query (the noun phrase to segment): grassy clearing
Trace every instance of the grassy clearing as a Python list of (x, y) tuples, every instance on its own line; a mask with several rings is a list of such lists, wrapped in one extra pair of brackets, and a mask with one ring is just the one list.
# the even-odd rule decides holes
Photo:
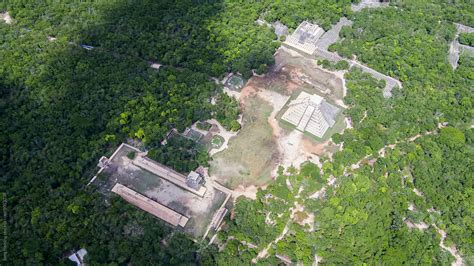
[(231, 188), (234, 188), (241, 184), (246, 185), (261, 185), (269, 182), (271, 169), (276, 165), (276, 160), (278, 156), (277, 146), (272, 135), (272, 130), (268, 122), (268, 118), (272, 111), (272, 107), (266, 102), (257, 97), (247, 99), (243, 117), (244, 125), (240, 133), (229, 141), (229, 148), (215, 155), (210, 168), (211, 174), (216, 176), (221, 183)]

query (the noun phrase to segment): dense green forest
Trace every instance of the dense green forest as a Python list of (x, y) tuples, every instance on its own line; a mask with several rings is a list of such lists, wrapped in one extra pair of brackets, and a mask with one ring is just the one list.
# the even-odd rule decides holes
[(474, 46), (474, 33), (461, 33), (459, 36), (459, 43), (464, 44), (462, 45)]
[[(256, 25), (254, 21), (268, 9), (275, 10), (264, 13), (271, 19), (292, 20), (294, 26), (309, 14), (328, 25), (342, 15), (349, 2), (331, 1), (312, 5), (297, 17), (290, 17), (289, 13), (282, 13), (291, 3), (267, 1), (246, 1), (242, 3), (234, 1), (120, 1), (102, 1), (88, 2), (64, 1), (60, 3), (32, 2), (1, 2), (0, 10), (9, 12), (13, 20), (12, 24), (0, 23), (0, 79), (1, 163), (1, 191), (6, 192), (8, 220), (7, 261), (12, 264), (57, 264), (66, 252), (82, 247), (89, 250), (88, 262), (92, 263), (181, 264), (213, 261), (207, 249), (199, 249), (188, 238), (173, 234), (157, 220), (115, 198), (106, 201), (94, 191), (85, 186), (95, 170), (96, 161), (102, 154), (112, 150), (127, 137), (140, 139), (147, 145), (156, 145), (172, 127), (180, 130), (196, 121), (216, 117), (231, 129), (237, 129), (238, 125), (231, 122), (235, 115), (235, 104), (222, 97), (222, 104), (214, 108), (209, 102), (210, 97), (222, 95), (210, 77), (219, 77), (229, 71), (238, 72), (249, 78), (252, 69), (263, 69), (273, 63), (273, 53), (280, 44), (271, 30)], [(149, 60), (165, 65), (158, 71), (149, 67)], [(93, 49), (83, 49), (80, 45), (92, 45)]]
[[(381, 123), (384, 118), (382, 112), (390, 107), (382, 95), (383, 86), (368, 75), (356, 70), (347, 75), (349, 91), (347, 104), (362, 106), (365, 110), (348, 109), (355, 122), (355, 128), (333, 138), (337, 142), (344, 142), (344, 150), (337, 152), (332, 160), (322, 160), (322, 169), (307, 163), (299, 172), (290, 168), (285, 173), (281, 172), (275, 183), (258, 193), (257, 200), (238, 199), (235, 209), (235, 218), (227, 221), (225, 229), (218, 237), (225, 249), (216, 259), (220, 263), (231, 257), (234, 264), (244, 264), (253, 258), (287, 228), (287, 232), (279, 242), (270, 245), (269, 257), (260, 261), (264, 264), (274, 264), (280, 261), (274, 255), (284, 256), (294, 262), (313, 263), (315, 253), (327, 264), (397, 264), (448, 265), (455, 259), (440, 247), (440, 236), (433, 224), (446, 231), (448, 235), (445, 245), (455, 244), (467, 263), (471, 264), (473, 250), (472, 245), (474, 224), (472, 218), (473, 187), (474, 129), (462, 126), (458, 129), (450, 126), (438, 129), (434, 122), (431, 132), (420, 129), (420, 136), (416, 139), (392, 136), (390, 127), (385, 128)], [(330, 178), (336, 178), (335, 186), (326, 186), (322, 198), (313, 199), (308, 196), (323, 188)], [(313, 227), (298, 224), (298, 216), (306, 217), (310, 214), (314, 215)], [(404, 221), (427, 224), (428, 228), (423, 231), (408, 228)], [(361, 124), (354, 120), (365, 111), (369, 113)], [(297, 205), (304, 206), (304, 212), (290, 215)], [(378, 151), (386, 144), (397, 143), (392, 147), (386, 147), (382, 157)], [(360, 167), (350, 170), (352, 163), (359, 163)], [(420, 197), (413, 191), (414, 187), (424, 194)], [(396, 103), (403, 104), (406, 100), (400, 98)], [(256, 248), (245, 245), (241, 242), (254, 244)], [(414, 206), (413, 210), (409, 210), (410, 205)]]
[(181, 173), (186, 174), (194, 170), (201, 165), (206, 167), (210, 166), (208, 162), (210, 159), (206, 149), (201, 145), (192, 140), (186, 138), (179, 135), (175, 135), (167, 139), (167, 144), (163, 146), (153, 147), (148, 152), (147, 156), (152, 159), (162, 163)]
[[(219, 237), (225, 248), (218, 261), (224, 261), (224, 256), (237, 254), (235, 265), (256, 257), (258, 251), (269, 245), (269, 253), (285, 257), (295, 262), (313, 263), (315, 253), (327, 264), (396, 264), (449, 265), (455, 258), (439, 247), (440, 237), (435, 225), (448, 233), (444, 244), (450, 246), (455, 244), (466, 264), (472, 264), (474, 236), (473, 184), (474, 132), (472, 126), (474, 114), (473, 101), (473, 79), (474, 67), (472, 57), (461, 57), (459, 69), (452, 70), (447, 61), (449, 45), (455, 34), (454, 21), (473, 26), (473, 6), (465, 2), (404, 1), (394, 8), (366, 10), (349, 16), (355, 23), (350, 27), (345, 27), (341, 32), (342, 41), (330, 47), (347, 58), (353, 57), (382, 72), (400, 79), (403, 83), (403, 89), (396, 89), (389, 100), (381, 95), (385, 84), (355, 69), (346, 74), (348, 93), (344, 100), (349, 107), (345, 112), (353, 121), (355, 127), (333, 137), (334, 142), (344, 144), (344, 149), (336, 153), (331, 161), (323, 160), (323, 169), (315, 169), (309, 172), (303, 168), (299, 173), (292, 169), (280, 174), (276, 182), (260, 193), (256, 201), (241, 199), (237, 202), (234, 219), (228, 221), (228, 228)], [(298, 195), (298, 188), (308, 189), (314, 185), (305, 184), (312, 174), (323, 185), (330, 177), (335, 177), (336, 186), (327, 186), (322, 200), (314, 200)], [(314, 229), (303, 226), (288, 218), (295, 203), (305, 206), (305, 211), (315, 215)], [(405, 222), (427, 224), (426, 230), (409, 229)], [(272, 255), (261, 263), (274, 264), (281, 261)], [(285, 232), (285, 227), (289, 230), (278, 243), (271, 242), (281, 233)], [(287, 210), (281, 218), (274, 213), (282, 209)], [(274, 221), (271, 225), (265, 220), (268, 216)], [(242, 244), (246, 242), (254, 244), (257, 248)], [(286, 185), (286, 180), (290, 181), (293, 190)], [(423, 193), (418, 196), (414, 189)]]
[[(316, 253), (328, 264), (353, 263), (384, 264), (447, 264), (454, 259), (438, 247), (439, 237), (432, 225), (424, 231), (409, 230), (403, 222), (404, 218), (436, 225), (448, 233), (447, 244), (454, 243), (465, 259), (473, 256), (473, 183), (474, 133), (471, 126), (474, 113), (472, 92), (474, 64), (471, 57), (461, 57), (459, 69), (452, 70), (447, 62), (448, 43), (454, 38), (455, 28), (452, 21), (474, 26), (474, 5), (468, 1), (403, 1), (395, 7), (350, 13), (350, 1), (160, 1), (96, 1), (92, 3), (72, 1), (50, 4), (39, 2), (0, 3), (0, 11), (7, 9), (14, 20), (12, 24), (0, 23), (0, 121), (2, 125), (0, 137), (0, 191), (7, 193), (7, 264), (59, 264), (66, 252), (84, 246), (89, 252), (88, 261), (92, 264), (219, 264), (228, 265), (246, 263), (256, 255), (256, 250), (245, 246), (237, 240), (246, 240), (260, 247), (266, 246), (283, 230), (290, 215), (288, 210), (280, 217), (274, 214), (299, 202), (316, 215), (315, 230), (309, 233), (297, 223), (289, 223), (289, 233), (276, 245), (271, 246), (270, 253), (284, 255), (295, 261), (312, 262)], [(332, 161), (325, 161), (322, 169), (310, 164), (299, 170), (280, 171), (280, 177), (254, 200), (238, 199), (233, 220), (228, 219), (226, 230), (218, 237), (225, 246), (221, 254), (214, 245), (205, 248), (165, 226), (160, 221), (114, 197), (106, 199), (94, 190), (85, 186), (94, 172), (97, 159), (129, 137), (138, 139), (150, 147), (156, 147), (171, 128), (182, 130), (194, 122), (215, 117), (230, 129), (236, 130), (237, 105), (223, 95), (211, 77), (220, 77), (227, 71), (239, 72), (248, 79), (252, 70), (273, 64), (273, 53), (280, 44), (271, 30), (254, 23), (259, 16), (270, 22), (279, 20), (294, 29), (304, 19), (313, 20), (327, 29), (342, 16), (349, 16), (355, 23), (341, 32), (342, 41), (331, 48), (345, 57), (352, 56), (383, 73), (399, 78), (403, 83), (403, 89), (395, 90), (391, 99), (384, 99), (381, 92), (383, 85), (357, 70), (347, 74), (348, 94), (344, 101), (351, 107), (345, 111), (354, 123), (354, 128), (334, 137), (334, 142), (344, 142), (344, 150), (336, 153)], [(345, 175), (344, 168), (366, 156), (376, 157), (380, 148), (396, 142), (400, 143), (371, 166), (366, 164)], [(331, 176), (337, 178), (337, 188), (329, 187), (323, 200), (301, 200), (322, 187)], [(304, 188), (296, 198), (298, 191), (286, 188), (285, 179)], [(274, 227), (264, 221), (267, 212), (273, 212)], [(150, 60), (165, 65), (158, 70), (149, 67)], [(273, 264), (280, 261), (270, 255), (263, 263)], [(407, 211), (408, 202), (415, 203), (416, 212)], [(415, 196), (413, 187), (423, 192), (424, 197)], [(209, 100), (212, 96), (220, 100), (215, 107)], [(159, 156), (168, 156), (169, 150), (159, 150)], [(95, 46), (90, 50), (81, 48), (81, 44)], [(412, 142), (408, 139), (418, 134), (423, 135)], [(440, 129), (437, 124), (448, 122), (448, 126)], [(427, 212), (432, 207), (440, 212)]]

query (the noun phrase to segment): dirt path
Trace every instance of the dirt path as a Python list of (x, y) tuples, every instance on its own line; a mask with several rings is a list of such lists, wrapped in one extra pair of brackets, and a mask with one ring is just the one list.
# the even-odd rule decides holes
[(408, 228), (409, 227), (410, 229), (414, 229), (415, 228), (422, 231), (428, 228), (429, 226), (425, 223), (424, 222), (418, 223), (414, 223), (408, 220), (406, 220), (404, 221)]
[[(360, 168), (361, 164), (369, 159), (373, 155), (367, 155), (361, 159), (357, 162), (348, 167), (345, 167), (344, 174), (345, 175), (347, 175), (349, 169), (354, 170)], [(386, 145), (378, 151), (379, 157), (385, 157), (385, 153), (387, 148), (394, 149), (398, 144), (402, 142), (403, 141), (396, 141), (395, 143)], [(421, 137), (429, 135), (436, 133), (436, 129), (431, 131), (426, 132), (423, 134), (418, 134), (414, 136), (407, 139), (406, 141), (412, 142)], [(437, 129), (441, 129), (447, 125), (438, 124), (438, 125)], [(373, 158), (376, 159), (378, 158)]]
[(445, 231), (440, 229), (434, 224), (433, 223), (433, 227), (435, 227), (437, 231), (441, 236), (440, 242), (439, 245), (441, 248), (447, 251), (453, 256), (454, 256), (456, 260), (450, 265), (455, 266), (460, 266), (465, 265), (463, 260), (461, 256), (459, 254), (455, 246), (449, 247), (445, 246), (445, 244), (444, 242), (446, 238), (446, 233)]
[(326, 186), (324, 186), (324, 187), (317, 191), (311, 195), (310, 194), (309, 198), (314, 199), (318, 199), (324, 196), (326, 190)]
[(258, 187), (253, 185), (245, 187), (243, 185), (239, 185), (237, 188), (232, 191), (233, 199), (234, 197), (234, 202), (240, 196), (244, 196), (251, 199), (256, 200), (256, 195), (258, 191), (258, 188), (265, 189), (266, 187), (267, 186)]
[(207, 120), (206, 122), (217, 125), (219, 131), (220, 132), (216, 133), (224, 138), (224, 141), (222, 145), (219, 149), (216, 149), (214, 148), (210, 150), (209, 155), (211, 156), (215, 154), (228, 148), (228, 144), (230, 139), (238, 134), (238, 132), (232, 132), (225, 129), (218, 121), (214, 119), (209, 119), (211, 120)]
[(291, 219), (289, 219), (286, 224), (282, 232), (276, 239), (271, 242), (262, 250), (258, 253), (257, 257), (252, 259), (252, 263), (254, 264), (257, 263), (258, 260), (264, 258), (268, 255), (268, 250), (271, 248), (272, 244), (275, 244), (279, 242), (287, 233), (289, 229), (289, 224), (291, 223)]
[[(305, 209), (300, 205), (299, 205), (297, 201), (295, 201), (292, 207), (289, 208), (290, 214), (290, 216), (286, 223), (284, 228), (280, 234), (263, 249), (259, 251), (256, 257), (251, 260), (253, 264), (257, 263), (259, 259), (265, 258), (268, 254), (268, 252), (272, 245), (277, 243), (285, 237), (289, 230), (289, 227), (293, 220), (296, 212), (300, 211)], [(303, 189), (302, 185), (298, 190), (297, 195), (295, 195), (295, 198), (299, 198), (300, 194)], [(289, 180), (287, 179), (287, 180), (289, 184)]]
[(225, 93), (229, 96), (235, 98), (237, 100), (239, 100), (241, 97), (241, 92), (236, 91), (232, 90), (228, 89), (230, 88), (224, 87), (223, 89), (224, 93)]

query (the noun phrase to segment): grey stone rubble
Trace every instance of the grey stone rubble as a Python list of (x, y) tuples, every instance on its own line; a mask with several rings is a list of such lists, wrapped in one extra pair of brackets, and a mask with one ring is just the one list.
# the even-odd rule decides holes
[(332, 28), (322, 35), (320, 39), (317, 41), (316, 46), (321, 49), (326, 50), (327, 50), (330, 45), (337, 42), (339, 39), (339, 33), (342, 27), (345, 26), (349, 26), (353, 24), (353, 22), (349, 20), (345, 17), (342, 17), (337, 24), (335, 24)]
[(455, 24), (457, 31), (454, 40), (451, 42), (449, 51), (448, 60), (453, 69), (455, 69), (458, 67), (458, 63), (460, 55), (461, 50), (467, 51), (471, 53), (474, 53), (474, 48), (466, 45), (461, 45), (459, 42), (459, 37), (460, 33), (474, 33), (474, 28), (460, 24), (456, 23)]
[(351, 10), (355, 12), (358, 12), (365, 8), (376, 8), (387, 7), (389, 6), (389, 2), (388, 1), (372, 0), (363, 0), (358, 4), (351, 4)]
[[(383, 91), (384, 97), (391, 97), (391, 92), (393, 88), (397, 86), (402, 88), (401, 82), (396, 79), (383, 74), (360, 63), (355, 60), (344, 59), (336, 53), (330, 52), (327, 49), (331, 44), (336, 43), (339, 39), (339, 33), (343, 26), (347, 26), (352, 25), (352, 21), (349, 20), (344, 17), (327, 32), (321, 35), (317, 29), (321, 29), (317, 25), (313, 25), (305, 20), (292, 35), (285, 42), (285, 44), (308, 54), (335, 62), (343, 60), (348, 61), (350, 68), (355, 67), (359, 68), (364, 72), (368, 73), (378, 80), (385, 80), (386, 84)], [(312, 38), (306, 38), (301, 42), (301, 36), (306, 36), (305, 32), (306, 28), (310, 30), (309, 36), (314, 32), (318, 34), (313, 34)]]
[(287, 36), (289, 34), (288, 27), (280, 22), (278, 21), (277, 21), (272, 24), (274, 28), (274, 31), (278, 38), (280, 38), (282, 36)]

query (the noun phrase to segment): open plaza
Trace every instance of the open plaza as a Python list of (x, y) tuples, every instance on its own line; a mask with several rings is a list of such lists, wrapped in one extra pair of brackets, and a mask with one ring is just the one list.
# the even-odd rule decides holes
[(103, 157), (99, 163), (100, 170), (94, 182), (104, 194), (115, 193), (131, 204), (162, 220), (168, 224), (187, 233), (196, 239), (202, 238), (211, 230), (219, 226), (215, 221), (221, 221), (222, 216), (226, 211), (224, 206), (230, 197), (229, 193), (213, 186), (211, 182), (205, 182), (202, 178), (201, 174), (193, 171), (186, 176), (146, 157), (146, 154), (134, 147), (126, 144), (121, 144), (110, 158)]

